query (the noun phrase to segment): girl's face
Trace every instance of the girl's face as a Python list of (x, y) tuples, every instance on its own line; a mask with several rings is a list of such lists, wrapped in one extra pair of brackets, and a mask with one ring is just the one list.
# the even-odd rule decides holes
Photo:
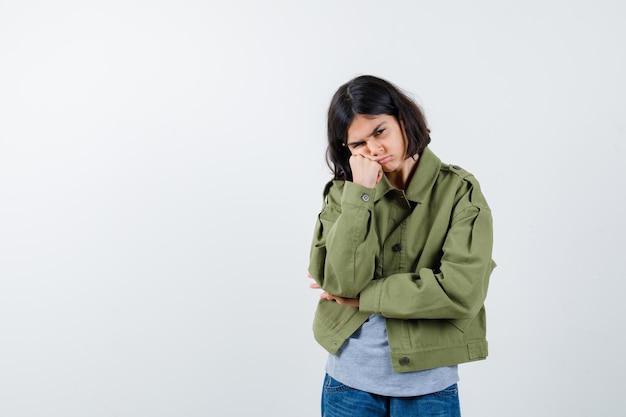
[(406, 135), (402, 126), (394, 116), (384, 114), (376, 115), (365, 115), (357, 114), (348, 128), (346, 144), (352, 155), (360, 155), (371, 160), (375, 161), (381, 165), (385, 173), (396, 172), (402, 170), (412, 164), (407, 161), (415, 162), (406, 156), (407, 142)]

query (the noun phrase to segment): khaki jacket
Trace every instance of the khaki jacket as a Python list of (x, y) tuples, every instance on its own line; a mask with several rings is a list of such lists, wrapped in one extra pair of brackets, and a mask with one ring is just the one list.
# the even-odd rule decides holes
[(311, 250), (309, 271), (321, 288), (332, 294), (350, 298), (360, 297), (360, 308), (343, 306), (333, 301), (321, 299), (318, 305), (313, 326), (315, 339), (329, 352), (335, 354), (347, 338), (363, 324), (372, 313), (387, 317), (387, 332), (394, 372), (403, 372), (427, 369), (483, 359), (487, 357), (486, 324), (484, 304), (491, 273), (495, 266), (492, 256), (492, 222), (491, 211), (474, 176), (457, 166), (444, 164), (426, 147), (406, 192), (394, 189), (384, 176), (373, 190), (348, 181), (334, 180), (327, 184), (324, 191), (324, 204), (316, 224)]

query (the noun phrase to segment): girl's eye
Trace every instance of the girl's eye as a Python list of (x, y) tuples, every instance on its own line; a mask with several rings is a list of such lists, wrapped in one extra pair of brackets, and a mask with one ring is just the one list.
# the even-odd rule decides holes
[(384, 128), (382, 129), (380, 129), (375, 132), (375, 135), (378, 136), (382, 134), (385, 130)]
[(354, 149), (362, 145), (362, 142), (360, 142), (358, 143), (353, 144), (350, 146), (353, 150)]

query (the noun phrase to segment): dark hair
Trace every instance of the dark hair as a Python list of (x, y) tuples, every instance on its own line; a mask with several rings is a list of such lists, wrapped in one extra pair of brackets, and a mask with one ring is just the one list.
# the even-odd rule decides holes
[(407, 157), (420, 154), (430, 142), (429, 130), (424, 116), (417, 104), (398, 88), (389, 82), (373, 76), (364, 75), (355, 78), (341, 86), (333, 96), (328, 112), (328, 146), (326, 152), (326, 162), (333, 173), (335, 179), (352, 180), (352, 173), (349, 165), (350, 151), (345, 144), (348, 129), (356, 114), (369, 115), (376, 115), (385, 114), (395, 116), (404, 127), (407, 138)]

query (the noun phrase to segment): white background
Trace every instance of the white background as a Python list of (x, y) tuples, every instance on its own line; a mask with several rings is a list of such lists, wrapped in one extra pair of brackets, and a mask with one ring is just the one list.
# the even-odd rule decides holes
[(317, 416), (325, 354), (312, 338), (311, 323), (317, 297), (306, 280), (309, 245), (323, 185), (331, 177), (324, 163), (325, 113), (334, 90), (356, 75), (371, 74), (386, 78), (409, 92), (424, 109), (432, 131), (432, 149), (446, 162), (458, 164), (476, 174), (495, 214), (495, 269), (487, 302), (491, 356), (485, 361), (461, 366), (460, 394), (464, 416), (624, 416), (626, 361), (623, 354), (625, 219), (626, 8), (621, 1), (246, 1), (0, 1), (0, 413), (1, 417)]

